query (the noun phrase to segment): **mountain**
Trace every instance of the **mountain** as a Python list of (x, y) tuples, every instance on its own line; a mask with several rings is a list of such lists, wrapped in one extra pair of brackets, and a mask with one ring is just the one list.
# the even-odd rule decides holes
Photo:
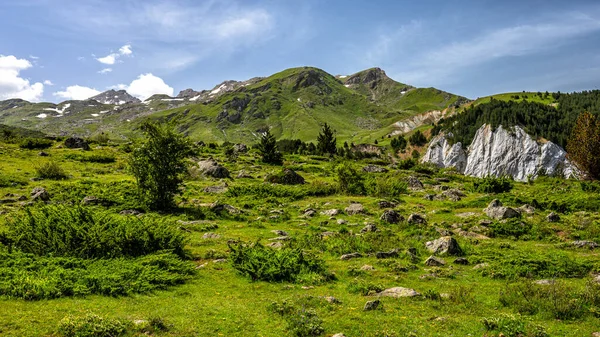
[(433, 88), (418, 88), (395, 81), (378, 68), (373, 68), (348, 76), (334, 76), (320, 69), (311, 67), (299, 67), (285, 70), (267, 77), (258, 77), (243, 81), (225, 81), (208, 90), (185, 89), (175, 97), (164, 95), (155, 95), (141, 102), (123, 90), (110, 90), (84, 101), (68, 101), (57, 104), (47, 103), (33, 103), (12, 100), (0, 103), (0, 123), (24, 127), (58, 135), (69, 133), (87, 137), (102, 131), (121, 138), (135, 134), (139, 125), (148, 118), (161, 121), (176, 120), (179, 130), (195, 139), (207, 141), (237, 141), (254, 142), (260, 133), (268, 128), (279, 138), (295, 138), (314, 142), (322, 124), (328, 122), (337, 131), (338, 139), (359, 142), (366, 142), (389, 134), (401, 132), (397, 123), (407, 118), (436, 111), (434, 119), (414, 117), (416, 128), (423, 123), (435, 122), (462, 102), (468, 102), (465, 98)]
[(117, 91), (113, 90), (109, 90), (102, 93), (92, 97), (88, 100), (94, 100), (103, 104), (121, 105), (129, 103), (140, 103), (141, 101), (137, 98), (133, 97), (124, 90), (119, 90)]

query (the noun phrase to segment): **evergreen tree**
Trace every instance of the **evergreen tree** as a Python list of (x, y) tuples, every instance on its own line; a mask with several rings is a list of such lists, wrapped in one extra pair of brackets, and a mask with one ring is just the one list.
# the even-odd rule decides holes
[(277, 143), (275, 138), (268, 129), (261, 137), (260, 142), (257, 147), (262, 157), (262, 162), (270, 164), (281, 165), (283, 162), (283, 158), (282, 154), (278, 150)]
[(568, 143), (567, 149), (569, 157), (584, 174), (586, 178), (595, 180), (600, 178), (600, 121), (593, 115), (587, 112), (583, 112), (578, 118), (572, 131), (571, 137)]
[(326, 122), (322, 128), (320, 133), (317, 138), (317, 148), (320, 154), (328, 154), (335, 155), (337, 147), (336, 146), (336, 138), (334, 137), (334, 133), (330, 126)]
[(426, 138), (420, 130), (418, 130), (410, 136), (409, 139), (410, 144), (414, 146), (421, 146), (426, 144), (427, 140)]

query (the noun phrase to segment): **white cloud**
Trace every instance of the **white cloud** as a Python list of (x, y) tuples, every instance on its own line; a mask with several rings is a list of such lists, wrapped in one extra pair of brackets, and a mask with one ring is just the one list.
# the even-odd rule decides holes
[(39, 58), (39, 57), (32, 55), (30, 55), (29, 58), (33, 60), (38, 60)]
[(111, 68), (105, 68), (97, 72), (100, 74), (106, 74), (113, 71), (113, 69)]
[(122, 55), (131, 55), (133, 52), (131, 48), (131, 45), (124, 45), (119, 49), (119, 53)]
[(53, 86), (54, 84), (53, 82), (49, 80), (45, 80), (43, 83), (44, 85)]
[(54, 96), (59, 97), (63, 99), (70, 100), (84, 100), (101, 93), (95, 89), (77, 85), (73, 85), (75, 86), (70, 86), (65, 89), (65, 91), (60, 91), (53, 93)]
[(110, 65), (114, 65), (119, 55), (114, 53), (112, 54), (110, 54), (104, 57), (98, 58), (96, 60), (101, 63), (103, 64)]
[(38, 82), (31, 84), (29, 80), (20, 77), (20, 72), (33, 66), (30, 61), (23, 59), (17, 59), (14, 55), (5, 56), (0, 54), (0, 99), (19, 98), (30, 101), (39, 101), (43, 94), (44, 88), (44, 84)]
[(173, 97), (174, 89), (166, 84), (162, 79), (150, 73), (140, 75), (137, 79), (133, 80), (130, 85), (126, 86), (121, 84), (117, 86), (120, 89), (124, 89), (128, 91), (128, 93), (142, 100), (144, 100), (155, 94), (165, 94)]

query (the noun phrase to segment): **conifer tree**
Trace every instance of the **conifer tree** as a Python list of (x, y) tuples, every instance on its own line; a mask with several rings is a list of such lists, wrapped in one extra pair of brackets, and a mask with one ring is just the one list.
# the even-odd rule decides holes
[(273, 136), (268, 129), (261, 137), (260, 143), (258, 145), (258, 150), (262, 157), (262, 162), (270, 164), (281, 165), (283, 162), (283, 158), (282, 154), (278, 150), (276, 140), (274, 136)]
[(322, 128), (320, 133), (317, 138), (317, 143), (318, 141), (317, 147), (318, 151), (322, 154), (328, 154), (335, 155), (337, 150), (336, 141), (333, 130), (331, 128), (326, 122)]

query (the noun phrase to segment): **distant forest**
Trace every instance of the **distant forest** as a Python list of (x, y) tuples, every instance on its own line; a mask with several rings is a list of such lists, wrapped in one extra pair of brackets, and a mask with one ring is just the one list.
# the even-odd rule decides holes
[(450, 131), (454, 136), (452, 142), (461, 142), (463, 147), (467, 147), (473, 139), (477, 130), (484, 124), (491, 124), (494, 129), (501, 125), (505, 127), (520, 126), (529, 134), (535, 138), (542, 137), (551, 141), (565, 148), (576, 120), (579, 114), (586, 111), (598, 116), (600, 112), (600, 90), (593, 90), (566, 94), (556, 93), (552, 94), (557, 104), (556, 106), (527, 101), (516, 102), (493, 99), (488, 103), (469, 107), (463, 112), (449, 118), (440, 120), (433, 130), (433, 134), (437, 134), (441, 130)]

